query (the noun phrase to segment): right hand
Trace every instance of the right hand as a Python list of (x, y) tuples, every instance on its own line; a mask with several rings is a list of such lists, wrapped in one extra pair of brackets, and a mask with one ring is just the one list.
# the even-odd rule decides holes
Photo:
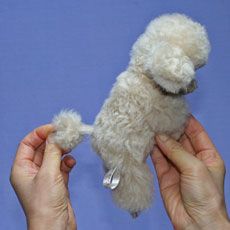
[(219, 230), (230, 229), (230, 224), (226, 209), (224, 195), (224, 183), (225, 169), (224, 162), (202, 126), (194, 117), (191, 117), (185, 130), (184, 134), (178, 142), (167, 136), (162, 135), (156, 136), (156, 142), (157, 146), (152, 154), (152, 158), (157, 174), (162, 198), (167, 212), (175, 229), (212, 229)]
[(12, 169), (10, 179), (13, 187), (24, 210), (27, 219), (28, 229), (33, 230), (38, 230), (42, 229), (53, 230), (63, 229), (74, 230), (76, 229), (76, 222), (69, 195), (68, 186), (69, 174), (76, 162), (72, 156), (68, 155), (63, 157), (64, 152), (56, 145), (47, 141), (49, 135), (55, 128), (51, 125), (46, 125), (37, 128), (26, 136), (21, 142), (17, 151), (14, 163)]

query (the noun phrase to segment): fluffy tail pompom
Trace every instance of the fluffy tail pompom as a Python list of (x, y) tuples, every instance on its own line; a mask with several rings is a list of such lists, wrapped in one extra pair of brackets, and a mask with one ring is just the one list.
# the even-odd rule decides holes
[(53, 124), (55, 128), (55, 132), (51, 134), (50, 138), (51, 138), (53, 142), (59, 145), (62, 149), (67, 150), (71, 150), (77, 146), (82, 140), (85, 134), (91, 134), (93, 130), (93, 127), (85, 124), (81, 122), (81, 117), (78, 113), (73, 111), (74, 110), (62, 110), (58, 115), (54, 116), (52, 123)]

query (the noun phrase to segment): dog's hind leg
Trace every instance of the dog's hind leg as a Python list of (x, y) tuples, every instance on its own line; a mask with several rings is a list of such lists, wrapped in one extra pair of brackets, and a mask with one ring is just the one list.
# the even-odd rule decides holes
[[(129, 155), (130, 156), (126, 156), (119, 165), (115, 168), (116, 172), (114, 172), (115, 178), (115, 188), (111, 188), (113, 197), (118, 206), (124, 209), (128, 210), (133, 217), (137, 217), (139, 213), (150, 206), (152, 201), (153, 193), (153, 178), (148, 166), (146, 163), (139, 162)], [(119, 183), (117, 187), (117, 185), (119, 179)]]

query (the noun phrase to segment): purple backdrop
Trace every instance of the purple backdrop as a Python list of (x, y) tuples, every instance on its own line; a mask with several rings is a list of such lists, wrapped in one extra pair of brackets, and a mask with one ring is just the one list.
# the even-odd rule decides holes
[[(0, 214), (1, 218), (0, 229), (25, 229), (25, 218), (15, 195), (9, 183), (9, 175), (16, 148), (23, 136), (37, 126), (50, 122), (52, 116), (63, 108), (74, 108), (81, 113), (85, 122), (92, 123), (101, 106), (108, 94), (116, 77), (128, 65), (130, 48), (150, 20), (163, 13), (174, 12), (184, 13), (206, 25), (212, 45), (212, 50), (208, 65), (198, 71), (199, 89), (193, 94), (188, 97), (192, 112), (204, 125), (217, 146), (225, 161), (227, 169), (230, 169), (230, 160), (229, 151), (230, 147), (229, 134), (230, 123), (229, 90), (230, 79), (229, 75), (230, 69), (230, 1), (224, 0), (201, 1), (197, 0), (190, 1), (170, 0), (115, 0), (81, 0), (42, 0), (36, 1), (0, 0), (0, 99), (1, 112), (0, 127), (0, 146), (1, 150), (0, 159)], [(106, 230), (111, 229), (173, 229), (164, 210), (158, 188), (157, 182), (155, 179), (155, 200), (151, 209), (145, 212), (136, 220), (131, 219), (129, 215), (115, 206), (112, 202), (109, 192), (101, 186), (103, 174), (100, 160), (92, 150), (88, 139), (72, 152), (77, 159), (77, 167), (73, 170), (70, 181), (70, 190), (73, 206), (76, 212), (79, 229), (89, 230), (94, 229)], [(225, 188), (228, 207), (230, 202), (230, 176), (227, 170)]]

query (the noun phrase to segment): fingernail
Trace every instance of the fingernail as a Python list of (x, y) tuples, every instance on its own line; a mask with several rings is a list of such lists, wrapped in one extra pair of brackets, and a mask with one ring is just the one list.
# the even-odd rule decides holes
[(53, 136), (55, 135), (51, 134), (50, 134), (46, 140), (46, 144), (54, 144), (55, 142)]
[(161, 134), (157, 136), (162, 142), (166, 142), (169, 138), (168, 136), (164, 134)]

